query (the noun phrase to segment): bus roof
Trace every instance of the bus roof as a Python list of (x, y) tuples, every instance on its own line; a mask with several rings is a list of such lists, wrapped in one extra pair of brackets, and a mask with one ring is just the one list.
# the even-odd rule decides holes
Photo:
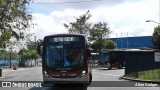
[(85, 38), (85, 35), (83, 34), (55, 34), (51, 35), (48, 35), (44, 37), (45, 39), (45, 37), (58, 36), (84, 36)]

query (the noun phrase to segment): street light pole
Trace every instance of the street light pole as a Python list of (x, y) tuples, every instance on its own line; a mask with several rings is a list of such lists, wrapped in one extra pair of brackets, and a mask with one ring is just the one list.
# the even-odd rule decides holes
[(12, 46), (10, 49), (10, 69), (12, 65), (11, 61), (12, 59)]
[(153, 22), (158, 24), (159, 26), (160, 24), (160, 23), (152, 20), (146, 20), (146, 22)]

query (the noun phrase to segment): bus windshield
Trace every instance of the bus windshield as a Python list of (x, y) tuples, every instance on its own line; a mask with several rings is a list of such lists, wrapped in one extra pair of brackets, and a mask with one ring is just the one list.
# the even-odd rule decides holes
[(100, 53), (100, 60), (103, 61), (108, 61), (109, 57), (109, 54), (107, 53)]
[(69, 68), (80, 67), (84, 66), (84, 42), (82, 41), (83, 39), (79, 37), (51, 37), (47, 39), (45, 43), (46, 43), (45, 60), (45, 64), (46, 62), (47, 67), (56, 68)]

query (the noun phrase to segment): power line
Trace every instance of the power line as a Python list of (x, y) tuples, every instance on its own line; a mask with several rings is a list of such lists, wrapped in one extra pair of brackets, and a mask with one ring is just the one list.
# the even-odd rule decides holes
[(39, 2), (33, 2), (33, 4), (67, 4), (72, 3), (70, 4), (74, 3), (72, 4), (77, 3), (83, 3), (90, 2), (99, 1), (103, 1), (101, 0), (86, 0), (88, 1), (84, 0), (83, 1), (79, 1), (71, 2), (54, 2), (56, 3), (52, 2), (43, 2), (37, 3)]

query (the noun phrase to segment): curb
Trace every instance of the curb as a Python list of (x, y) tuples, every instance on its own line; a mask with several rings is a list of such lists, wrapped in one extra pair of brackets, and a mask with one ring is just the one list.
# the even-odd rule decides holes
[(137, 79), (130, 78), (128, 77), (122, 76), (121, 79), (123, 79), (133, 81), (142, 82), (151, 83), (160, 84), (160, 81), (147, 80)]

